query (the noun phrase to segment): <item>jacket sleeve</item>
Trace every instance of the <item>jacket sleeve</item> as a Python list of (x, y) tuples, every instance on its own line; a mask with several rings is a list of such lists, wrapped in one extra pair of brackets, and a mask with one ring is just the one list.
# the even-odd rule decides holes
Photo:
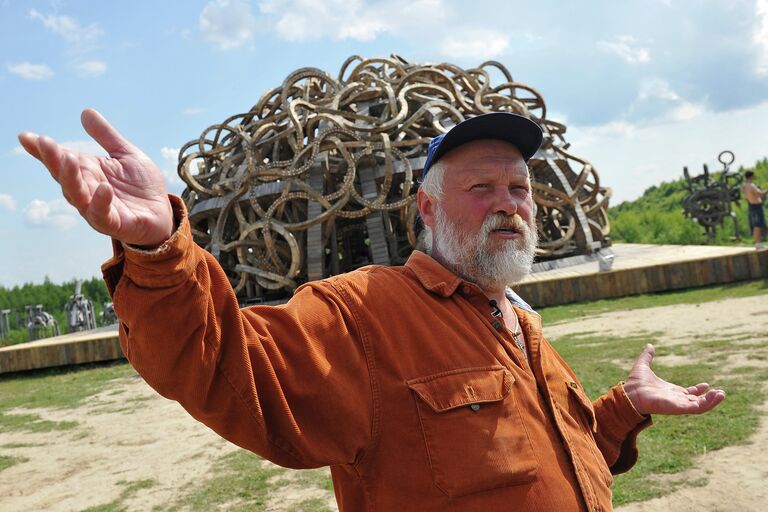
[(597, 426), (595, 437), (598, 446), (613, 475), (628, 471), (637, 462), (638, 452), (636, 442), (638, 434), (646, 428), (652, 425), (652, 417), (644, 416), (637, 412), (625, 392), (621, 383), (611, 388), (608, 392), (593, 402)]
[(139, 251), (114, 242), (115, 256), (102, 267), (120, 322), (120, 341), (127, 358), (150, 386), (169, 399), (177, 400), (190, 414), (230, 441), (285, 467), (304, 468), (338, 464), (353, 464), (361, 456), (371, 437), (373, 405), (367, 358), (355, 319), (333, 281), (314, 282), (299, 288), (288, 303), (280, 306), (257, 306), (241, 310), (228, 278), (214, 257), (192, 242), (190, 227), (182, 200), (170, 197), (179, 227), (172, 238), (155, 251)]

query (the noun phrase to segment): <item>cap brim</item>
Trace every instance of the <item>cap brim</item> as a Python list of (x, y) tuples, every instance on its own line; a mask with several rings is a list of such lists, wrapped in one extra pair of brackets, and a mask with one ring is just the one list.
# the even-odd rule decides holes
[(535, 122), (524, 116), (510, 113), (491, 113), (470, 118), (458, 124), (445, 134), (431, 159), (430, 166), (451, 150), (459, 146), (475, 140), (487, 139), (504, 140), (516, 146), (526, 162), (539, 150), (543, 137), (542, 129)]

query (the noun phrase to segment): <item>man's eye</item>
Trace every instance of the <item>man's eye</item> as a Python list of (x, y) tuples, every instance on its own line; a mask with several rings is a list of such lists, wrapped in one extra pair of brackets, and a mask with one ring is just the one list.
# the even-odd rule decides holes
[(483, 183), (480, 183), (472, 185), (471, 189), (481, 189), (488, 188), (488, 184)]

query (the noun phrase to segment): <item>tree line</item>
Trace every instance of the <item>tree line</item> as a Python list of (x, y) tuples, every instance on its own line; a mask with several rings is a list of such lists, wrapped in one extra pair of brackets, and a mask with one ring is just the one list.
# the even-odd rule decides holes
[[(616, 242), (656, 244), (676, 244), (685, 245), (700, 244), (731, 245), (752, 245), (753, 241), (747, 218), (747, 203), (742, 190), (740, 202), (733, 205), (733, 210), (736, 214), (741, 236), (740, 240), (733, 240), (733, 225), (731, 219), (725, 219), (724, 223), (717, 231), (716, 237), (710, 242), (705, 235), (703, 227), (683, 214), (682, 201), (688, 191), (686, 182), (681, 173), (679, 179), (653, 186), (647, 189), (641, 197), (633, 201), (626, 201), (608, 209), (608, 214), (611, 224), (611, 239)], [(768, 158), (758, 161), (752, 169), (755, 173), (755, 182), (762, 188), (768, 187)], [(716, 172), (710, 174), (712, 181), (719, 179), (720, 173)], [(751, 169), (739, 168), (741, 175)], [(694, 168), (692, 175), (698, 174)]]
[[(58, 323), (61, 333), (67, 332), (67, 323), (65, 315), (65, 306), (70, 297), (75, 294), (77, 280), (72, 280), (55, 285), (47, 276), (41, 284), (26, 283), (9, 288), (0, 286), (0, 310), (12, 310), (10, 317), (11, 329), (4, 339), (0, 339), (0, 346), (29, 341), (29, 337), (26, 326), (18, 326), (17, 319), (26, 320), (25, 306), (42, 305), (44, 310), (53, 316)], [(97, 321), (105, 303), (111, 301), (105, 284), (102, 279), (94, 277), (87, 280), (82, 280), (81, 293), (93, 303)]]

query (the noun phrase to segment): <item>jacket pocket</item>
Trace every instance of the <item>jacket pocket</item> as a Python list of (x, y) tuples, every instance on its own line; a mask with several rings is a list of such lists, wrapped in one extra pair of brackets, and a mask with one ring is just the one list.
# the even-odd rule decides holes
[(582, 413), (583, 418), (589, 430), (584, 433), (587, 438), (587, 444), (595, 463), (598, 468), (603, 480), (608, 487), (612, 486), (613, 477), (603, 455), (600, 451), (594, 438), (598, 428), (593, 405), (586, 394), (582, 391), (577, 383), (573, 382), (568, 382), (567, 384), (570, 397), (577, 403)]
[(528, 483), (535, 479), (539, 467), (513, 392), (515, 377), (501, 365), (492, 367), (461, 369), (407, 381), (408, 387), (414, 392), (428, 457), (435, 485), (451, 498), (505, 486)]

